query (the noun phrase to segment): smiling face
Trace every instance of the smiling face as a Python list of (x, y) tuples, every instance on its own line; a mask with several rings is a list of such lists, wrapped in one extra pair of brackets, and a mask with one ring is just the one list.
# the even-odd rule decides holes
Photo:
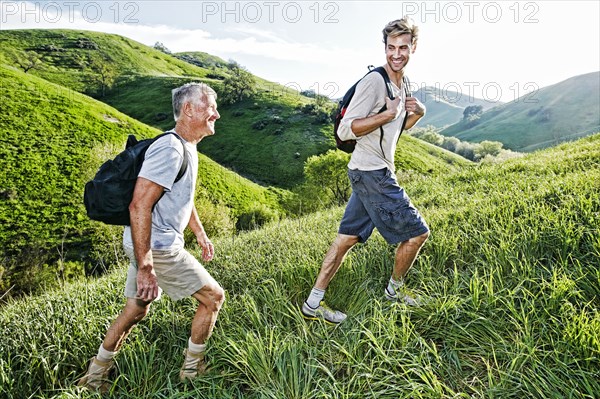
[(410, 56), (413, 52), (415, 47), (412, 43), (412, 35), (407, 33), (392, 37), (387, 37), (387, 41), (385, 49), (387, 64), (392, 72), (398, 73), (402, 71), (409, 62)]
[(190, 103), (192, 111), (190, 115), (190, 122), (194, 135), (197, 137), (198, 141), (207, 136), (215, 134), (215, 121), (221, 117), (217, 110), (217, 105), (215, 97), (212, 95), (205, 95), (204, 98), (196, 103)]

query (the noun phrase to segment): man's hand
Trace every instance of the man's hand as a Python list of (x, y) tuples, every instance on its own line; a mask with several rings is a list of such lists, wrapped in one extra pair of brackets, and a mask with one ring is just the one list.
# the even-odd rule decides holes
[(399, 109), (400, 97), (397, 96), (394, 100), (392, 100), (388, 97), (386, 95), (385, 99), (386, 105), (386, 112), (389, 118), (389, 122), (393, 121), (394, 120), (400, 116), (401, 110)]
[(214, 247), (212, 243), (203, 230), (203, 232), (197, 235), (197, 241), (200, 246), (202, 249), (202, 257), (204, 261), (211, 261), (214, 255)]
[(425, 115), (426, 109), (424, 105), (415, 97), (407, 97), (406, 100), (405, 104), (405, 108), (408, 113), (412, 113), (416, 115), (421, 116)]
[(152, 266), (146, 266), (138, 268), (137, 279), (137, 297), (143, 301), (150, 302), (154, 300), (158, 295), (159, 290), (156, 275), (154, 270)]

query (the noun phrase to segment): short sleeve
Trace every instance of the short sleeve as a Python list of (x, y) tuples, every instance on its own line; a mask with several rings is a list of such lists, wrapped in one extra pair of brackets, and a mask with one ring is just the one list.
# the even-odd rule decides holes
[(173, 184), (178, 174), (183, 162), (183, 145), (179, 139), (173, 135), (167, 135), (160, 138), (150, 145), (146, 153), (139, 176), (149, 180), (163, 187), (166, 191), (170, 191)]

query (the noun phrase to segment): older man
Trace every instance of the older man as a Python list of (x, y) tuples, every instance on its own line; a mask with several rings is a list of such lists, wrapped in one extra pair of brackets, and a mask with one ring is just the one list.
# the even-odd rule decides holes
[[(212, 332), (220, 309), (224, 301), (224, 291), (193, 255), (184, 249), (184, 229), (189, 226), (202, 250), (203, 261), (210, 261), (214, 254), (214, 248), (203, 227), (194, 204), (194, 197), (197, 178), (198, 160), (196, 145), (205, 137), (215, 134), (215, 122), (220, 116), (217, 110), (216, 92), (204, 83), (190, 83), (173, 90), (172, 97), (175, 122), (174, 132), (179, 138), (172, 134), (165, 135), (157, 140), (148, 148), (143, 165), (138, 177), (130, 209), (130, 226), (125, 227), (123, 241), (124, 248), (131, 260), (125, 288), (126, 303), (122, 311), (109, 328), (96, 356), (91, 360), (86, 374), (79, 380), (79, 385), (104, 392), (110, 388), (108, 377), (115, 356), (134, 326), (146, 316), (153, 301), (159, 298), (163, 291), (175, 301), (192, 295), (199, 303), (192, 322), (191, 331), (180, 374), (182, 380), (193, 378), (205, 371), (206, 365), (204, 358), (205, 344)], [(186, 157), (188, 165), (183, 176), (174, 182)]]

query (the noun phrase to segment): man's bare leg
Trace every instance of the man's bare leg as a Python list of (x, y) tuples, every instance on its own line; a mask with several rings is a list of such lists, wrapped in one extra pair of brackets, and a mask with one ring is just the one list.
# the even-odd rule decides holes
[(180, 380), (192, 379), (206, 371), (206, 364), (204, 360), (204, 356), (206, 348), (206, 342), (213, 332), (216, 322), (218, 314), (224, 302), (225, 297), (223, 289), (217, 285), (207, 285), (192, 295), (199, 303), (194, 317), (192, 321), (191, 335), (188, 341), (188, 347), (185, 353), (185, 360), (180, 373)]
[[(400, 243), (396, 249), (394, 267), (391, 278), (386, 289), (386, 294), (389, 299), (392, 299), (396, 297), (396, 292), (404, 283), (404, 278), (412, 266), (422, 247), (429, 236), (429, 232), (421, 235)], [(410, 304), (417, 304), (407, 300), (406, 302)]]
[(331, 323), (336, 324), (340, 323), (345, 320), (346, 315), (341, 312), (332, 310), (324, 306), (321, 306), (321, 302), (325, 294), (325, 292), (331, 281), (339, 269), (347, 253), (358, 241), (359, 237), (340, 234), (339, 233), (326, 254), (314, 286), (308, 298), (304, 303), (302, 307), (303, 316), (308, 319), (322, 319)]

